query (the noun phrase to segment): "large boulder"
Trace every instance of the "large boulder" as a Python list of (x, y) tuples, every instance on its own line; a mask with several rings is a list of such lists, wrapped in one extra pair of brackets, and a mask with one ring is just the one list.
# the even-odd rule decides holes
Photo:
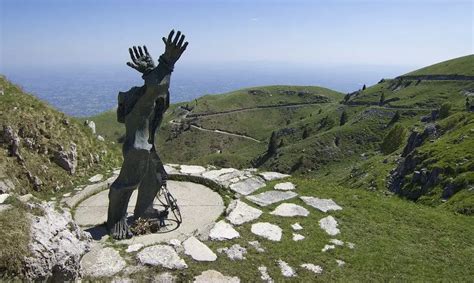
[(40, 216), (35, 216), (31, 215), (31, 237), (29, 245), (30, 255), (25, 258), (25, 266), (24, 270), (25, 276), (28, 280), (45, 280), (49, 278), (56, 281), (73, 280), (80, 276), (80, 262), (81, 258), (90, 248), (90, 243), (91, 239), (90, 234), (83, 231), (78, 226), (73, 220), (69, 211), (60, 212), (56, 211), (52, 203), (42, 203), (37, 206), (44, 211), (44, 215)]

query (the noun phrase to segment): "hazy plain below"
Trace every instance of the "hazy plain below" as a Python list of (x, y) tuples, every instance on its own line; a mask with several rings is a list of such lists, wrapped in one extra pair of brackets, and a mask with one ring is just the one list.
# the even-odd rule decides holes
[[(199, 65), (177, 66), (172, 78), (171, 89), (171, 102), (173, 103), (192, 100), (206, 94), (219, 94), (242, 88), (267, 85), (315, 85), (329, 88), (346, 93), (359, 89), (364, 84), (370, 85), (376, 83), (382, 78), (393, 77), (413, 69), (413, 66), (343, 66), (315, 67), (270, 63), (239, 63), (240, 64), (210, 65)], [(21, 85), (24, 90), (36, 96), (69, 115), (80, 117), (93, 115), (114, 108), (117, 102), (117, 95), (119, 91), (125, 91), (132, 87), (141, 85), (142, 81), (138, 73), (124, 64), (114, 66), (82, 67), (73, 67), (41, 68), (37, 67), (27, 68), (13, 68), (2, 70), (2, 74), (15, 83)]]

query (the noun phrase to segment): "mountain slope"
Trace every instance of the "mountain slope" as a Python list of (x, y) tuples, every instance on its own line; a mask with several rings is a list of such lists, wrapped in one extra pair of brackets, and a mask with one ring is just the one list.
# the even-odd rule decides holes
[(461, 57), (445, 61), (408, 73), (406, 75), (414, 76), (423, 75), (455, 75), (474, 76), (474, 56), (473, 54)]
[(72, 188), (73, 184), (88, 176), (115, 167), (119, 164), (120, 156), (116, 150), (110, 150), (107, 142), (100, 142), (88, 127), (56, 110), (31, 95), (24, 93), (19, 87), (12, 84), (3, 77), (0, 77), (0, 88), (3, 93), (0, 97), (0, 111), (1, 115), (0, 126), (0, 178), (3, 184), (11, 184), (16, 188), (12, 191), (22, 194), (31, 192), (37, 196), (44, 197), (52, 194), (56, 191), (66, 191)]

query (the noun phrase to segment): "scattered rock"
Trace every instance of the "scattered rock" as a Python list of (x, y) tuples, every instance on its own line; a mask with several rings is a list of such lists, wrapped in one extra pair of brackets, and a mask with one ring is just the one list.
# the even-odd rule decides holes
[(247, 252), (247, 250), (243, 247), (237, 244), (235, 244), (230, 247), (231, 248), (224, 248), (218, 249), (218, 252), (221, 252), (226, 253), (227, 257), (232, 260), (244, 260), (245, 258), (245, 256), (244, 256)]
[(14, 207), (13, 206), (9, 204), (0, 204), (0, 213), (2, 212), (10, 209)]
[(181, 165), (180, 168), (181, 173), (186, 174), (195, 175), (199, 175), (207, 170), (205, 168), (201, 166), (189, 165)]
[(291, 203), (283, 203), (276, 207), (270, 214), (279, 216), (288, 217), (302, 216), (305, 217), (309, 215), (309, 211), (305, 208), (301, 206)]
[(225, 218), (235, 225), (240, 225), (244, 223), (252, 221), (260, 217), (262, 213), (262, 211), (256, 208), (252, 207), (245, 203), (239, 200), (233, 200), (228, 207), (226, 213), (229, 215)]
[(145, 248), (137, 254), (137, 259), (140, 263), (144, 265), (159, 266), (170, 269), (184, 269), (188, 267), (184, 260), (179, 257), (177, 253), (172, 247), (165, 245), (156, 245)]
[(209, 236), (212, 240), (217, 240), (219, 241), (228, 240), (240, 237), (239, 233), (229, 224), (227, 223), (224, 220), (218, 221), (210, 231)]
[(119, 252), (114, 249), (110, 247), (102, 248), (98, 247), (89, 252), (90, 253), (85, 254), (81, 261), (81, 269), (84, 276), (97, 277), (109, 277), (114, 275), (121, 271), (125, 268), (126, 264), (125, 260), (120, 256)]
[(321, 274), (323, 271), (322, 267), (318, 265), (311, 264), (305, 263), (307, 264), (301, 264), (301, 267), (306, 269), (316, 274)]
[(251, 201), (261, 206), (266, 206), (275, 203), (293, 198), (297, 196), (298, 195), (294, 192), (288, 191), (268, 191), (256, 195), (248, 196), (246, 198)]
[(326, 244), (321, 251), (324, 252), (329, 251), (327, 250), (335, 249), (335, 245), (328, 245)]
[(24, 259), (24, 266), (26, 280), (44, 280), (49, 277), (53, 281), (58, 281), (73, 280), (79, 276), (80, 270), (80, 262), (81, 258), (90, 248), (90, 234), (84, 232), (73, 222), (72, 217), (69, 211), (59, 212), (54, 209), (54, 204), (50, 203), (42, 203), (35, 206), (43, 211), (43, 216), (28, 215), (31, 219), (30, 238), (29, 247), (30, 255)]
[(167, 174), (178, 174), (179, 172), (179, 171), (175, 169), (175, 168), (168, 165), (164, 165), (164, 168)]
[(53, 161), (62, 168), (67, 171), (71, 174), (74, 174), (77, 166), (77, 147), (75, 143), (71, 143), (70, 150), (66, 152), (63, 148), (59, 151), (55, 152)]
[(135, 252), (139, 250), (144, 247), (144, 244), (140, 243), (136, 243), (138, 244), (133, 244), (128, 246), (126, 250), (127, 253), (130, 253)]
[(298, 231), (303, 229), (303, 228), (299, 223), (295, 223), (291, 225), (291, 226), (294, 231)]
[(238, 277), (235, 277), (225, 276), (221, 273), (217, 271), (213, 270), (206, 270), (208, 271), (203, 271), (200, 275), (195, 277), (194, 279), (194, 283), (239, 283), (240, 281)]
[(265, 249), (261, 247), (260, 243), (257, 241), (249, 241), (248, 244), (249, 244), (256, 249), (257, 252), (265, 252)]
[(345, 265), (345, 262), (341, 260), (337, 259), (336, 260), (336, 261), (338, 265), (338, 267), (341, 267)]
[(266, 181), (270, 181), (290, 177), (290, 175), (280, 173), (276, 172), (260, 172), (262, 173), (257, 174), (266, 180)]
[(269, 276), (268, 272), (267, 267), (262, 265), (263, 266), (258, 267), (258, 269), (261, 275), (260, 277), (261, 279), (262, 280), (266, 282), (272, 283), (274, 282), (272, 278)]
[(256, 223), (251, 226), (251, 232), (254, 234), (262, 237), (272, 241), (280, 241), (282, 236), (282, 229), (276, 225), (266, 222), (258, 222), (260, 223)]
[(35, 197), (31, 194), (26, 194), (24, 195), (18, 197), (18, 198), (22, 203), (26, 203), (30, 201), (30, 200)]
[(290, 182), (287, 182), (283, 183), (279, 183), (274, 186), (274, 189), (277, 190), (287, 191), (294, 190), (296, 188), (294, 184)]
[(326, 212), (330, 210), (342, 210), (342, 207), (341, 207), (335, 203), (332, 199), (321, 199), (313, 197), (309, 197), (301, 196), (300, 199), (302, 199), (306, 204), (311, 206), (321, 211)]
[(293, 241), (299, 241), (305, 239), (305, 237), (303, 235), (295, 233), (293, 233)]
[(258, 177), (251, 177), (239, 182), (230, 185), (230, 189), (242, 195), (248, 195), (252, 193), (261, 188), (265, 187), (265, 181)]
[(280, 259), (278, 260), (278, 264), (280, 268), (281, 272), (284, 277), (296, 277), (296, 273), (292, 267), (290, 266), (284, 261)]
[(183, 245), (185, 254), (190, 255), (194, 260), (199, 261), (215, 261), (217, 258), (216, 254), (208, 247), (193, 236), (192, 236), (183, 242)]
[(13, 191), (15, 189), (15, 185), (13, 183), (10, 179), (2, 179), (4, 180), (0, 180), (0, 193), (7, 193)]
[(332, 236), (334, 236), (340, 233), (340, 230), (337, 228), (338, 224), (335, 218), (331, 216), (328, 216), (324, 218), (320, 220), (319, 219), (319, 224), (322, 229), (325, 230), (326, 233)]
[(181, 241), (177, 239), (171, 239), (169, 242), (170, 245), (174, 247), (175, 250), (179, 253), (184, 252), (184, 247), (182, 245)]
[(96, 175), (95, 175), (87, 180), (90, 180), (88, 181), (94, 183), (102, 181), (103, 177), (103, 175), (102, 174), (98, 174)]
[(2, 194), (0, 194), (0, 204), (3, 204), (5, 201), (10, 195), (6, 193)]
[(106, 140), (100, 135), (97, 135), (97, 139), (102, 142)]
[(93, 134), (96, 134), (96, 126), (94, 121), (90, 120), (86, 120), (85, 122), (84, 120), (84, 125), (90, 128)]
[(348, 245), (349, 249), (354, 249), (355, 248), (355, 244), (350, 242), (347, 242), (347, 247)]
[(330, 239), (330, 240), (329, 242), (335, 245), (339, 246), (343, 246), (344, 244), (344, 242), (340, 240), (336, 239)]

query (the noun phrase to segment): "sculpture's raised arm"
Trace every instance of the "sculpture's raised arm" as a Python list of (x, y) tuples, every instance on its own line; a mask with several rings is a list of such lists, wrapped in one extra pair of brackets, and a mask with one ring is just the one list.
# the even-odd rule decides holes
[[(165, 51), (159, 58), (157, 67), (155, 67), (152, 59), (145, 46), (143, 48), (139, 47), (133, 47), (133, 52), (131, 48), (129, 50), (132, 62), (128, 62), (127, 65), (135, 69), (141, 73), (144, 80), (146, 89), (144, 94), (137, 103), (134, 108), (139, 112), (146, 112), (146, 109), (153, 106), (154, 103), (159, 96), (164, 96), (168, 95), (168, 91), (170, 80), (170, 76), (175, 64), (186, 49), (188, 42), (184, 42), (185, 36), (179, 31), (175, 34), (174, 30), (172, 30), (167, 38), (163, 37), (162, 39), (165, 44)], [(164, 98), (165, 102), (167, 99), (165, 96)]]

